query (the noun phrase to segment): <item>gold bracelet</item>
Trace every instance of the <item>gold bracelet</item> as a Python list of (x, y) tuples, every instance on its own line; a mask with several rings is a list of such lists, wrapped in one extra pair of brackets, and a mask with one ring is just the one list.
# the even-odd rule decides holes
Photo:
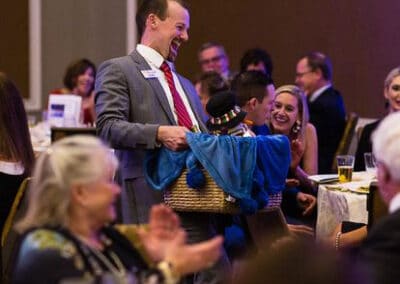
[(166, 261), (162, 261), (157, 264), (157, 268), (160, 270), (164, 277), (165, 284), (174, 284), (178, 283), (180, 279), (180, 275), (174, 270), (173, 266), (170, 262)]

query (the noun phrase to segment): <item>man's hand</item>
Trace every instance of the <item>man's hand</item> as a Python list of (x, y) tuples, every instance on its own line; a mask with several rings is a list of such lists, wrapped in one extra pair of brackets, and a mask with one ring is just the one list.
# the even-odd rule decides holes
[(166, 147), (171, 150), (176, 151), (186, 149), (188, 146), (186, 139), (186, 132), (190, 132), (187, 128), (180, 126), (160, 126), (158, 129), (157, 136), (157, 140), (163, 144)]
[(312, 195), (301, 192), (298, 192), (296, 199), (299, 206), (299, 207), (303, 209), (302, 215), (304, 216), (308, 216), (312, 211), (314, 208), (316, 204), (316, 198)]
[(148, 229), (140, 228), (138, 231), (139, 238), (151, 260), (155, 262), (158, 262), (164, 259), (166, 255), (167, 248), (175, 239), (178, 234), (183, 238), (183, 242), (185, 242), (185, 234), (180, 225), (179, 217), (172, 211), (172, 209), (164, 205), (154, 205), (151, 209), (149, 218)]
[(151, 208), (148, 229), (140, 228), (138, 231), (138, 235), (148, 255), (152, 261), (157, 262), (164, 260), (172, 264), (174, 270), (179, 276), (184, 275), (208, 268), (216, 262), (220, 256), (223, 241), (223, 237), (215, 237), (209, 240), (194, 244), (186, 244), (186, 232), (181, 228), (179, 218), (170, 208), (164, 205), (156, 205)]

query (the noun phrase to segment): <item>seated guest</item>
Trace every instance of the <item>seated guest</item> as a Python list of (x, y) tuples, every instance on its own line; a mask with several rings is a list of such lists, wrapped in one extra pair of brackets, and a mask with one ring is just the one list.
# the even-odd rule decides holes
[(232, 88), (237, 96), (237, 103), (247, 114), (246, 119), (252, 126), (253, 132), (257, 135), (266, 135), (270, 133), (268, 125), (268, 122), (270, 118), (270, 111), (275, 94), (275, 89), (271, 78), (267, 75), (260, 71), (247, 71), (237, 75), (232, 83)]
[(373, 225), (360, 249), (360, 261), (368, 266), (366, 272), (369, 273), (374, 283), (398, 283), (400, 276), (400, 271), (398, 266), (400, 261), (400, 192), (400, 112), (396, 112), (388, 115), (380, 124), (372, 135), (373, 151), (377, 161), (377, 175), (379, 191), (383, 200), (388, 206), (389, 210), (389, 214)]
[(22, 98), (18, 90), (14, 84), (4, 73), (0, 72), (0, 165), (0, 182), (1, 186), (0, 195), (0, 232), (2, 232), (4, 224), (21, 183), (26, 177), (30, 176), (34, 161), (34, 155), (30, 137), (26, 115)]
[(229, 88), (228, 82), (220, 75), (217, 72), (213, 71), (209, 71), (211, 72), (206, 72), (202, 73), (200, 77), (195, 86), (197, 92), (200, 97), (201, 102), (204, 110), (206, 113), (206, 105), (211, 96), (216, 93), (219, 92), (228, 90)]
[[(219, 258), (222, 238), (218, 237), (208, 241), (192, 245), (185, 244), (186, 235), (180, 224), (178, 216), (169, 208), (163, 205), (154, 206), (151, 211), (147, 228), (138, 228), (135, 237), (131, 235), (132, 243), (109, 224), (116, 218), (115, 203), (121, 190), (113, 179), (118, 162), (108, 147), (104, 146), (100, 140), (91, 136), (71, 136), (56, 142), (44, 153), (38, 159), (30, 188), (27, 214), (17, 227), (24, 235), (21, 243), (14, 275), (14, 283), (60, 283), (60, 281), (87, 281), (91, 283), (100, 279), (112, 283), (178, 283), (180, 276), (203, 269), (211, 265)], [(129, 277), (135, 277), (137, 282), (128, 282)]]
[(308, 107), (310, 115), (310, 122), (315, 126), (318, 138), (318, 173), (323, 174), (331, 173), (333, 160), (345, 127), (346, 119), (345, 109), (343, 99), (339, 91), (334, 88), (332, 82), (333, 71), (331, 62), (328, 56), (320, 52), (311, 52), (300, 59), (297, 64), (295, 82), (304, 92), (307, 97)]
[[(337, 226), (334, 232), (327, 240), (328, 244), (333, 245), (337, 248), (358, 247), (367, 235), (367, 225), (355, 224), (351, 222), (343, 222)], [(389, 72), (384, 82), (384, 96), (388, 103), (388, 112), (392, 113), (400, 110), (400, 104), (396, 98), (400, 92), (400, 67), (396, 67)], [(364, 157), (364, 153), (372, 152), (372, 142), (371, 137), (373, 133), (379, 125), (382, 119), (380, 119), (364, 126), (357, 148), (354, 170), (359, 171), (365, 171)], [(346, 226), (351, 228), (347, 229), (346, 230)]]
[(230, 66), (229, 58), (227, 54), (223, 45), (219, 43), (213, 42), (207, 42), (202, 44), (198, 52), (198, 58), (200, 66), (202, 72), (207, 72), (214, 71), (221, 75), (223, 78), (229, 82), (233, 79), (235, 73), (230, 70)]
[[(400, 67), (396, 67), (390, 71), (386, 78), (384, 82), (384, 88), (383, 92), (384, 96), (388, 103), (388, 113), (396, 112), (396, 111), (400, 110), (400, 102), (398, 98), (400, 93)], [(378, 126), (381, 121), (381, 119), (369, 124), (364, 127), (357, 147), (356, 158), (354, 168), (355, 171), (365, 171), (364, 158), (364, 153), (372, 152), (371, 134)]]
[(318, 148), (316, 131), (314, 126), (308, 122), (308, 110), (305, 96), (298, 86), (290, 85), (285, 85), (277, 89), (271, 113), (271, 132), (274, 134), (282, 134), (287, 136), (292, 143), (299, 144), (300, 150), (298, 154), (301, 159), (300, 163), (296, 165), (292, 164), (290, 173), (288, 178), (292, 180), (287, 184), (288, 188), (284, 191), (283, 206), (284, 213), (296, 216), (297, 207), (301, 209), (301, 215), (305, 216), (310, 215), (316, 204), (316, 198), (310, 194), (306, 194), (301, 191), (313, 193), (313, 186), (307, 178), (308, 175), (316, 174), (318, 166)]
[(82, 121), (84, 124), (91, 125), (95, 122), (96, 114), (95, 116), (94, 101), (94, 82), (96, 74), (96, 68), (94, 64), (87, 59), (79, 59), (68, 66), (63, 80), (64, 84), (64, 88), (53, 90), (49, 93), (54, 94), (74, 94), (82, 97)]
[(253, 70), (260, 71), (272, 77), (273, 69), (273, 65), (272, 60), (270, 56), (264, 49), (258, 48), (254, 48), (246, 51), (243, 55), (240, 61), (240, 72), (243, 72)]

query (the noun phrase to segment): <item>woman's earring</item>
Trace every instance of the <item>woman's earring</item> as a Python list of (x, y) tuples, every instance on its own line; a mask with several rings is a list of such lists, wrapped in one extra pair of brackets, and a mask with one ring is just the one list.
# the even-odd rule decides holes
[(298, 120), (296, 120), (292, 128), (292, 132), (296, 134), (300, 132), (301, 126), (301, 122)]

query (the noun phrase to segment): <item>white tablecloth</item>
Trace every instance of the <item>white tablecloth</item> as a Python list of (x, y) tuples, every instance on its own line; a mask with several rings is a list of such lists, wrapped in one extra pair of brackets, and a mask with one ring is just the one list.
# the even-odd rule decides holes
[[(318, 213), (316, 229), (316, 234), (317, 240), (331, 235), (337, 225), (343, 221), (349, 221), (363, 223), (367, 224), (368, 220), (367, 201), (367, 194), (361, 194), (348, 191), (333, 190), (328, 189), (329, 185), (319, 185), (317, 203), (318, 201)], [(347, 185), (350, 188), (355, 185), (362, 184), (368, 186), (371, 181), (371, 177), (365, 176), (363, 172), (358, 174), (356, 174), (357, 180)], [(335, 184), (335, 186), (342, 186), (339, 184)]]

